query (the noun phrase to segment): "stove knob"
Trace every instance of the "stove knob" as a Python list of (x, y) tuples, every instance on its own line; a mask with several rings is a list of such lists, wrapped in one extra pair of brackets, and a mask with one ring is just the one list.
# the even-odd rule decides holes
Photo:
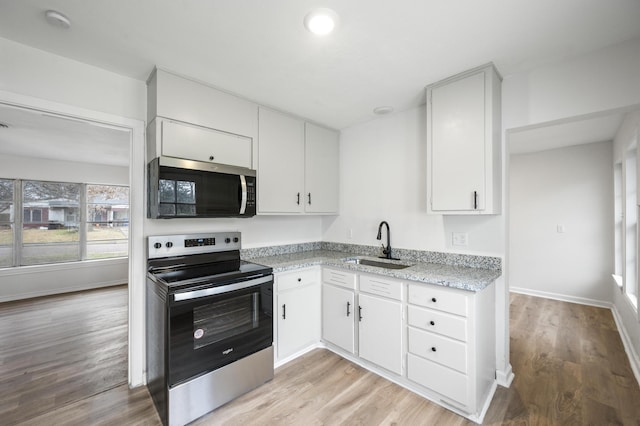
[(162, 246), (162, 244), (158, 242), (157, 241), (154, 245), (155, 250), (156, 249), (160, 249)]
[(166, 247), (169, 248), (173, 247), (173, 243), (169, 241), (169, 242), (166, 243)]
[(238, 237), (234, 237), (233, 239), (234, 243), (238, 243), (239, 242), (239, 238)]
[(231, 239), (229, 238), (225, 238), (225, 243), (229, 244), (231, 241)]

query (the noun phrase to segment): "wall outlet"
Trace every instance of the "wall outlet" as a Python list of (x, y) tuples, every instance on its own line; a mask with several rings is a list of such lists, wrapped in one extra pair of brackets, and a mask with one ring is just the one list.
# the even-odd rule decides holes
[(348, 239), (352, 239), (353, 237), (353, 230), (352, 228), (348, 228), (347, 233), (347, 237)]
[(452, 245), (457, 246), (468, 246), (468, 233), (459, 233), (455, 232), (453, 233), (452, 234)]
[(565, 233), (565, 226), (561, 224), (558, 224), (557, 227), (557, 233)]

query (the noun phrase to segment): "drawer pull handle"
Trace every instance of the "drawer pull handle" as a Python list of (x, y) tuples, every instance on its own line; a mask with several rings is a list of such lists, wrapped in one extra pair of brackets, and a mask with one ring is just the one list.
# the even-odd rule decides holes
[(210, 161), (213, 161), (215, 158), (212, 154), (209, 158)]
[(432, 297), (431, 301), (434, 303), (438, 302), (436, 301), (438, 300), (434, 297)]
[(347, 311), (346, 316), (349, 317), (350, 315), (350, 302), (347, 302)]
[(283, 320), (286, 319), (286, 304), (283, 304), (282, 307), (283, 311), (282, 318)]
[(437, 350), (436, 347), (431, 347), (431, 351), (434, 352), (438, 351)]
[(430, 325), (433, 326), (435, 326), (435, 322), (434, 321), (430, 321)]
[(361, 322), (363, 317), (362, 316), (362, 308), (360, 305), (358, 308), (359, 321)]
[(300, 282), (303, 280), (300, 278), (298, 278), (297, 281)]

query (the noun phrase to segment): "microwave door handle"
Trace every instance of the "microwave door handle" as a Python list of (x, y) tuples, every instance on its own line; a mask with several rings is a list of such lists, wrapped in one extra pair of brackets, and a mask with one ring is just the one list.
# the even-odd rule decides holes
[(239, 214), (244, 214), (246, 209), (247, 199), (247, 188), (246, 179), (244, 175), (240, 175), (241, 193), (241, 198), (240, 209)]

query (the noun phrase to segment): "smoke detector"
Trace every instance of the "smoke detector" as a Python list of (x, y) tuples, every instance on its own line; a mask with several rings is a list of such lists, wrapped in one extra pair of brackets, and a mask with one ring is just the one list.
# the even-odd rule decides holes
[(65, 29), (69, 29), (71, 26), (71, 22), (68, 17), (61, 13), (57, 11), (53, 10), (47, 10), (45, 13), (45, 18), (47, 22), (53, 26)]

